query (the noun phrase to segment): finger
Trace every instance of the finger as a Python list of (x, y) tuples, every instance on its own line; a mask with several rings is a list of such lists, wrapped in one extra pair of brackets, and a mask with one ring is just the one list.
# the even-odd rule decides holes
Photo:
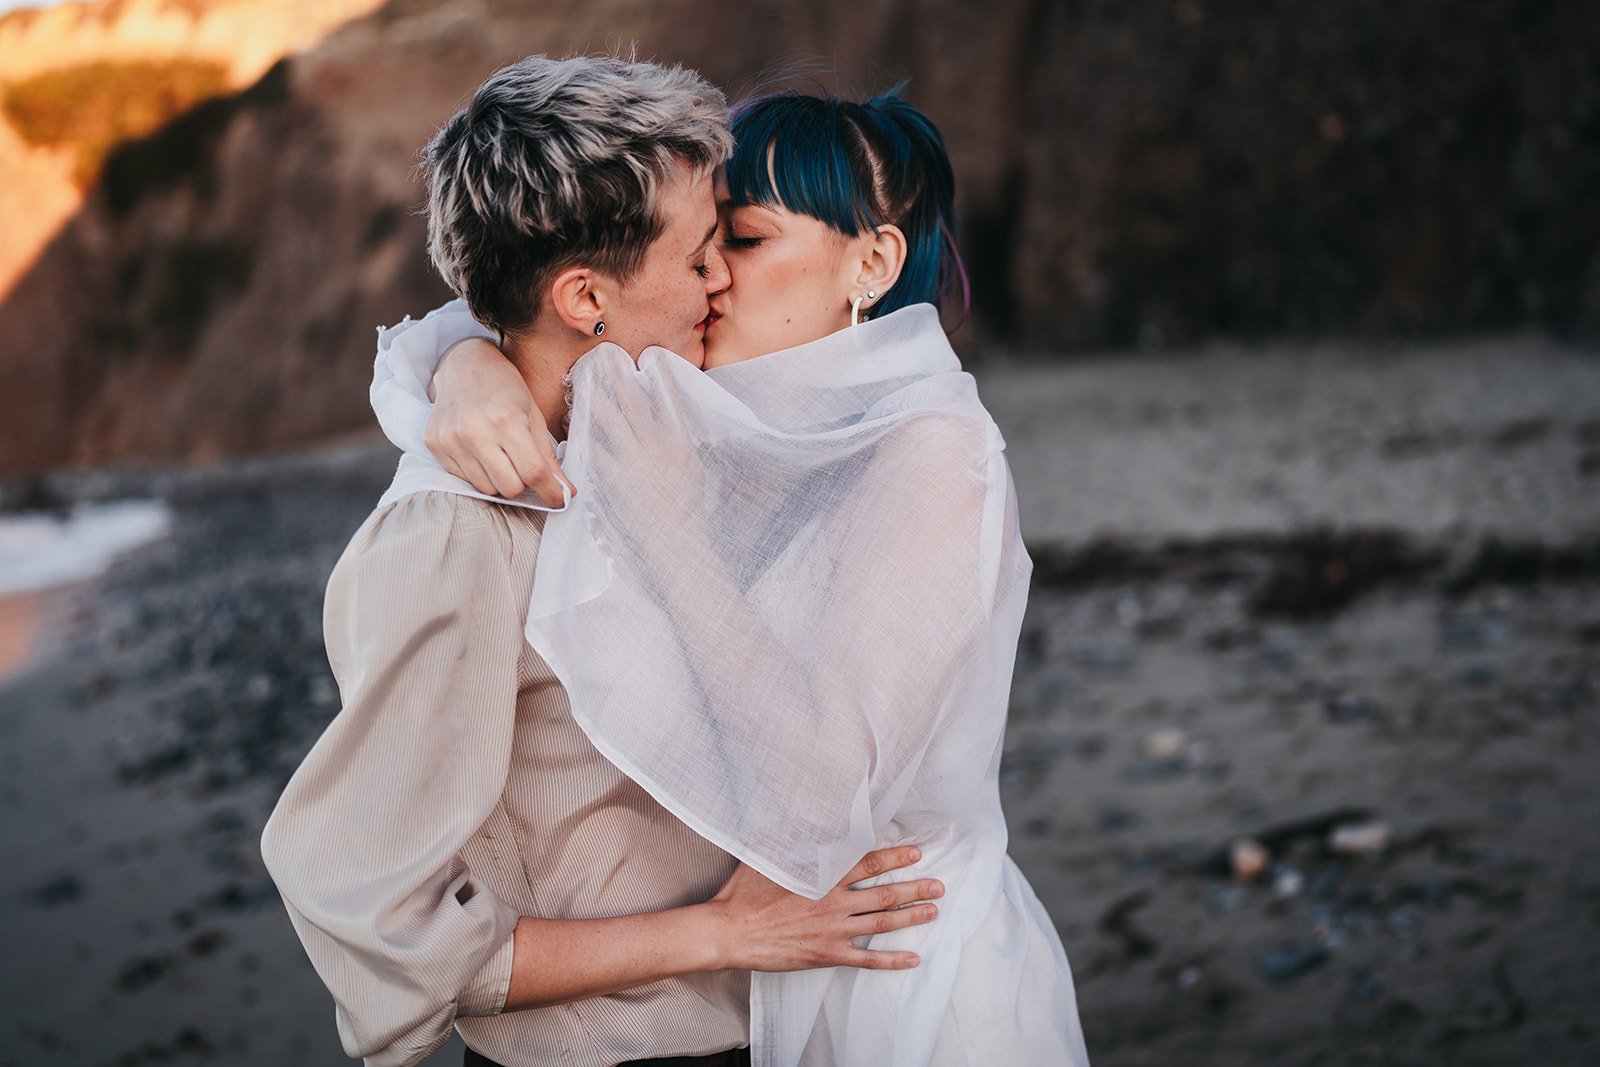
[(852, 947), (844, 952), (835, 964), (865, 969), (886, 970), (900, 970), (914, 968), (920, 963), (920, 959), (916, 953), (860, 949)]
[(917, 862), (921, 857), (921, 849), (914, 845), (875, 850), (868, 853), (861, 860), (837, 885), (842, 888), (889, 871), (903, 868)]
[(507, 499), (515, 499), (523, 494), (527, 487), (509, 458), (504, 451), (498, 448), (491, 448), (482, 456), (482, 463), (496, 489), (497, 494)]
[(554, 456), (553, 440), (541, 421), (537, 426), (532, 422), (525, 422), (515, 429), (508, 429), (503, 444), (503, 448), (525, 483), (532, 487), (540, 475), (558, 465)]
[(436, 457), (438, 462), (446, 472), (464, 481), (470, 481), (454, 458), (448, 454), (434, 451), (430, 445), (430, 450)]
[(846, 899), (852, 906), (852, 914), (859, 915), (895, 908), (918, 901), (934, 900), (943, 895), (943, 884), (936, 879), (927, 879), (890, 883), (865, 889), (848, 891), (849, 895)]
[(932, 904), (917, 905), (852, 917), (845, 927), (849, 937), (853, 938), (885, 933), (932, 922), (939, 916), (937, 906)]
[(492, 478), (486, 472), (476, 458), (468, 456), (458, 461), (460, 471), (459, 476), (465, 478), (477, 491), (486, 495), (495, 495), (497, 491)]
[(552, 472), (544, 471), (534, 476), (528, 483), (530, 489), (546, 505), (555, 508), (562, 506), (564, 502), (562, 484)]
[(576, 486), (568, 479), (559, 463), (554, 461), (554, 455), (552, 451), (552, 461), (554, 464), (554, 474), (566, 488), (569, 495), (575, 497), (578, 491)]

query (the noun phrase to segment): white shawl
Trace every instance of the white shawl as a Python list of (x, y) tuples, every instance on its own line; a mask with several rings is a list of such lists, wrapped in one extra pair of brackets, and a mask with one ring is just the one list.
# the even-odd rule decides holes
[[(616, 345), (599, 345), (573, 367), (575, 404), (562, 466), (581, 494), (545, 523), (525, 635), (566, 687), (575, 719), (600, 751), (689, 827), (790, 890), (816, 898), (829, 891), (867, 850), (908, 841), (923, 845), (924, 860), (893, 879), (932, 873), (948, 885), (936, 923), (875, 938), (871, 947), (912, 948), (924, 958), (917, 970), (891, 974), (840, 969), (753, 976), (752, 1039), (756, 1064), (1085, 1063), (1067, 961), (1047, 917), (1009, 858), (996, 783), (1011, 677), (1031, 565), (1021, 541), (1003, 440), (945, 339), (931, 305), (917, 305), (797, 348), (703, 373), (669, 351), (649, 348), (636, 363)], [(444, 346), (474, 332), (462, 307), (449, 305), (420, 324), (407, 323), (382, 335), (372, 402), (391, 439), (412, 450), (385, 500), (425, 489), (473, 492), (414, 451), (426, 413), (426, 382)]]

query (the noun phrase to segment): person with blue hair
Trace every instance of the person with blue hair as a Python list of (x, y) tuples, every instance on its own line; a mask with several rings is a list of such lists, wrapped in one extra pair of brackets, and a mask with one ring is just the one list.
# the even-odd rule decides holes
[(512, 499), (545, 515), (523, 636), (568, 694), (572, 716), (596, 750), (693, 831), (784, 891), (823, 900), (868, 849), (915, 845), (922, 857), (898, 876), (937, 877), (944, 888), (938, 921), (871, 934), (867, 948), (916, 954), (918, 966), (889, 972), (837, 967), (752, 970), (749, 1033), (752, 1062), (762, 1066), (1088, 1064), (1069, 965), (1055, 926), (1009, 855), (997, 783), (1010, 686), (1030, 572), (1002, 437), (948, 344), (941, 317), (965, 318), (970, 287), (957, 250), (953, 171), (937, 126), (896, 91), (864, 101), (784, 91), (733, 108), (734, 152), (715, 173), (716, 254), (726, 267), (691, 343), (672, 348), (623, 344), (599, 297), (571, 293), (561, 312), (598, 340), (540, 400), (498, 347), (516, 343), (516, 332), (452, 304), (383, 343), (373, 394), (380, 421), (428, 485), (455, 478), (460, 492)]

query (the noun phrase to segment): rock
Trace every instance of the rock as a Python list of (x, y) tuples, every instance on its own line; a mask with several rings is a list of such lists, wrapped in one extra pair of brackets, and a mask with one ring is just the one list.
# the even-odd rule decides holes
[(1366, 1003), (1374, 1001), (1381, 995), (1382, 987), (1373, 977), (1371, 967), (1357, 967), (1350, 975), (1345, 994), (1349, 1000), (1356, 1003)]
[(1334, 827), (1329, 833), (1327, 844), (1330, 851), (1338, 855), (1356, 856), (1369, 855), (1383, 850), (1390, 842), (1392, 835), (1392, 827), (1379, 819), (1365, 822), (1345, 824)]
[(76, 902), (83, 896), (84, 888), (82, 881), (72, 872), (63, 872), (53, 877), (27, 894), (29, 900), (38, 906), (49, 907)]
[(1260, 844), (1251, 838), (1241, 838), (1234, 841), (1230, 847), (1230, 861), (1232, 873), (1236, 879), (1242, 882), (1252, 882), (1257, 880), (1266, 869), (1271, 858), (1270, 853)]
[(1107, 806), (1101, 810), (1099, 818), (1099, 830), (1104, 833), (1114, 833), (1128, 829), (1138, 825), (1142, 820), (1137, 812), (1126, 808), (1115, 806)]
[(1188, 745), (1188, 737), (1185, 731), (1178, 728), (1169, 727), (1152, 730), (1142, 738), (1141, 751), (1147, 759), (1160, 762), (1176, 760), (1183, 756)]
[(1295, 868), (1286, 864), (1278, 864), (1273, 867), (1272, 884), (1273, 891), (1279, 898), (1288, 898), (1298, 896), (1304, 888), (1304, 879), (1300, 872)]
[(1276, 984), (1285, 983), (1312, 971), (1326, 963), (1329, 957), (1328, 951), (1323, 945), (1312, 942), (1285, 941), (1278, 944), (1257, 960), (1257, 970), (1265, 979)]

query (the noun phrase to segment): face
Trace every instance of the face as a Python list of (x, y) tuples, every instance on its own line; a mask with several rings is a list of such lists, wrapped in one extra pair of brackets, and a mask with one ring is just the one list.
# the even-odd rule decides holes
[(644, 349), (656, 344), (679, 354), (697, 367), (704, 365), (708, 295), (727, 287), (727, 268), (712, 238), (718, 225), (711, 177), (697, 179), (684, 167), (664, 189), (659, 211), (666, 222), (662, 234), (649, 246), (640, 270), (624, 285), (612, 288), (605, 313), (607, 331), (601, 340), (612, 341), (637, 358)]
[(712, 297), (710, 322), (705, 334), (705, 367), (727, 365), (816, 340), (849, 325), (849, 297), (862, 263), (857, 240), (846, 237), (819, 220), (776, 206), (732, 206), (725, 177), (718, 171), (715, 188), (718, 219), (717, 239), (730, 276), (726, 289)]

